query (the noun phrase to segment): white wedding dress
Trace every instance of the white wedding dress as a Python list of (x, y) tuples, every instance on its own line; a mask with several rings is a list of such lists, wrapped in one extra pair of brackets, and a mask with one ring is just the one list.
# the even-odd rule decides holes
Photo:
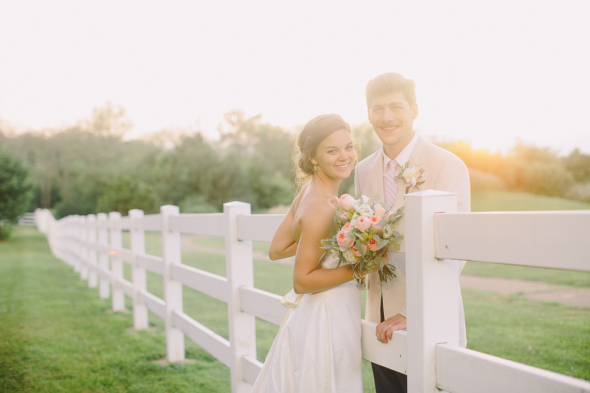
[[(363, 393), (361, 339), (361, 291), (357, 288), (356, 281), (353, 280), (321, 293), (297, 295), (292, 291), (283, 298), (283, 302), (289, 309), (269, 352), (262, 369), (255, 382), (252, 392), (278, 393)], [(338, 261), (334, 259), (328, 259), (321, 264), (323, 269), (333, 269)]]

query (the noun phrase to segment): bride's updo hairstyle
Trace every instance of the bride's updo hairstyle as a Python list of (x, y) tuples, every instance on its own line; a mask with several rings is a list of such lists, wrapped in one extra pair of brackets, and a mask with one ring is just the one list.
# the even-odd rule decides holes
[[(314, 165), (311, 161), (315, 156), (320, 143), (331, 134), (336, 131), (342, 129), (346, 130), (354, 141), (350, 126), (340, 115), (334, 114), (327, 114), (318, 116), (309, 121), (297, 137), (294, 158), (296, 166), (296, 183), (299, 188), (309, 179), (314, 176)], [(357, 158), (355, 153), (355, 162)]]

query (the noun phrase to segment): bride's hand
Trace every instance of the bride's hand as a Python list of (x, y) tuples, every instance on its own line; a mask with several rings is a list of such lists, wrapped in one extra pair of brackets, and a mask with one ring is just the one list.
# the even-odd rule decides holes
[(377, 254), (381, 257), (381, 264), (382, 266), (388, 263), (389, 257), (389, 255), (387, 251), (387, 247), (384, 247), (380, 250), (379, 250)]

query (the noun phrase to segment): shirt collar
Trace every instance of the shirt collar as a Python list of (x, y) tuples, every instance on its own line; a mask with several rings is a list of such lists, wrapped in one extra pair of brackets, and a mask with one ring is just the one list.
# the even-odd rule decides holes
[(398, 155), (394, 160), (390, 159), (385, 152), (384, 148), (382, 148), (383, 158), (383, 174), (387, 173), (387, 168), (390, 161), (394, 161), (401, 167), (406, 164), (409, 160), (418, 139), (418, 135), (414, 130), (414, 135), (412, 139), (409, 143)]

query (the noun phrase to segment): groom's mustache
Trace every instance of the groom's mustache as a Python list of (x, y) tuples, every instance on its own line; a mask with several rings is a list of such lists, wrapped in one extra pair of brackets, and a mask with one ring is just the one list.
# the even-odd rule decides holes
[(399, 127), (402, 125), (399, 123), (381, 123), (380, 122), (379, 127), (382, 128)]

